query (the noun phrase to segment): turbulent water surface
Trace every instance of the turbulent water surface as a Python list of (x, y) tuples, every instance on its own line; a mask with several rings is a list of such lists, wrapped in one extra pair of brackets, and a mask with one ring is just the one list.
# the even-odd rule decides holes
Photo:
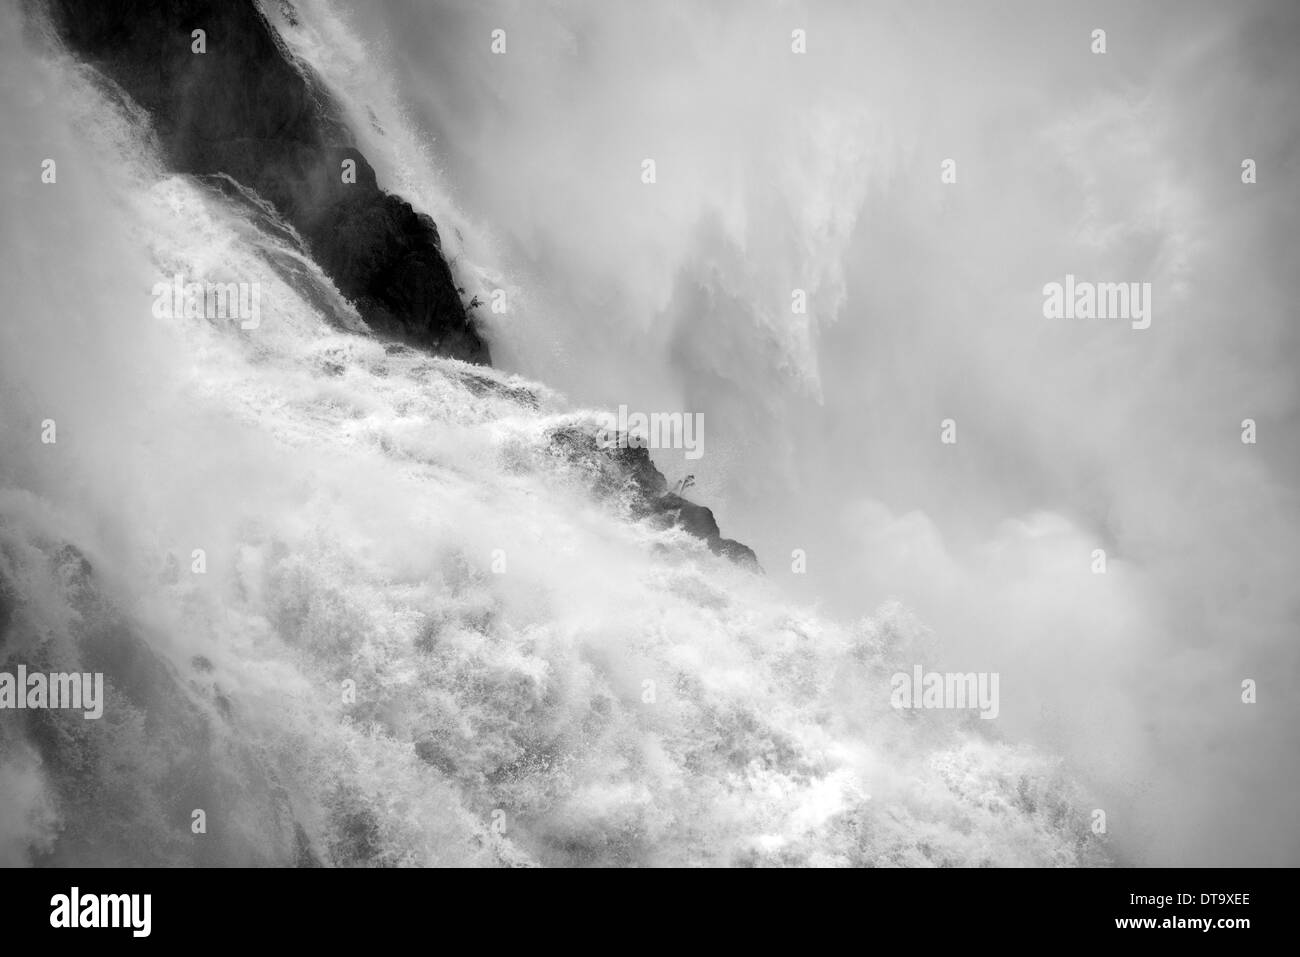
[[(359, 36), (324, 5), (265, 5), (287, 47), (330, 85), (385, 185), (437, 219), (457, 279), (473, 293), (499, 287), (540, 311), (491, 327), (494, 353), (550, 379), (547, 384), (379, 339), (308, 254), (294, 229), (248, 192), (217, 178), (174, 174), (160, 161), (148, 120), (122, 92), (63, 50), (40, 15), (0, 6), (3, 136), (4, 190), (4, 318), (0, 330), (0, 660), (50, 671), (104, 671), (108, 706), (98, 722), (60, 711), (0, 714), (0, 864), (601, 865), (1090, 865), (1124, 858), (1092, 827), (1100, 799), (1067, 760), (1013, 739), (971, 713), (891, 709), (889, 675), (951, 660), (952, 646), (896, 602), (846, 617), (791, 598), (771, 577), (712, 554), (699, 538), (639, 520), (620, 495), (596, 494), (592, 463), (557, 452), (557, 429), (595, 430), (599, 412), (565, 396), (574, 336), (602, 337), (557, 313), (548, 353), (544, 297), (527, 283), (546, 257), (511, 275), (491, 235), (457, 207), (426, 134)], [(259, 281), (261, 323), (156, 317), (151, 289), (176, 274), (204, 281)], [(809, 263), (846, 241), (853, 219), (813, 202), (802, 241)], [(795, 330), (778, 360), (810, 395), (823, 388), (807, 364), (816, 339)], [(832, 143), (854, 139), (829, 107), (809, 121)], [(39, 160), (58, 157), (58, 188), (41, 188)], [(843, 276), (819, 277), (826, 301), (843, 298)], [(867, 189), (825, 170), (861, 203)], [(46, 420), (56, 423), (57, 442), (40, 441)], [(200, 808), (207, 833), (192, 832)]]
[[(1067, 864), (1099, 858), (1078, 793), (1052, 760), (1000, 742), (967, 721), (916, 721), (889, 709), (882, 676), (915, 657), (926, 633), (896, 608), (845, 627), (775, 599), (761, 576), (711, 555), (697, 539), (625, 520), (616, 501), (595, 501), (587, 475), (551, 450), (550, 433), (594, 418), (542, 385), (376, 340), (303, 252), (291, 231), (198, 178), (167, 174), (153, 159), (147, 125), (89, 73), (35, 38), (6, 10), (4, 63), (9, 156), (35, 138), (60, 159), (58, 190), (9, 190), (6, 220), (22, 224), (6, 296), (0, 556), (6, 657), (50, 670), (104, 670), (109, 706), (100, 722), (66, 711), (0, 722), (0, 850), (4, 863), (663, 864)], [(262, 322), (155, 319), (148, 290), (173, 273), (215, 281), (259, 277)], [(190, 834), (193, 810), (206, 811), (208, 835)], [(44, 419), (56, 421), (56, 443), (36, 441)]]

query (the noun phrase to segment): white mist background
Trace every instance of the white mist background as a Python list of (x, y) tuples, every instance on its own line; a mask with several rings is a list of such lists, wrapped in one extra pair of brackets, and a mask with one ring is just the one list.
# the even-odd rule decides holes
[[(1125, 861), (1155, 864), (1294, 864), (1300, 857), (1293, 795), (1297, 781), (1296, 498), (1294, 271), (1287, 254), (1296, 231), (1296, 9), (1285, 4), (841, 4), (405, 3), (362, 18), (326, 4), (300, 7), (329, 48), (312, 59), (372, 121), (365, 133), (383, 182), (422, 195), (472, 291), (511, 290), (511, 313), (491, 319), (495, 361), (596, 406), (705, 413), (705, 459), (655, 454), (671, 480), (690, 471), (726, 533), (755, 547), (774, 585), (846, 619), (897, 596), (933, 628), (954, 666), (1001, 672), (1004, 730), (1061, 751), (1106, 798), (1111, 834)], [(1154, 283), (1154, 323), (1144, 332), (1115, 321), (1050, 322), (1041, 316), (1042, 286), (1071, 272), (1086, 279)], [(940, 420), (957, 419), (958, 445), (939, 444)], [(809, 315), (790, 314), (791, 289), (809, 292)], [(1259, 704), (1240, 703), (1242, 679), (1260, 682)], [(1257, 160), (1259, 184), (1240, 184), (1242, 158)], [(1241, 444), (1240, 421), (1257, 420), (1259, 444)], [(940, 162), (956, 159), (958, 184), (940, 185)], [(790, 53), (791, 29), (807, 30), (808, 54)], [(808, 574), (790, 574), (792, 549), (807, 551)], [(1092, 29), (1107, 30), (1108, 53), (1090, 53)], [(1106, 549), (1108, 574), (1091, 574), (1092, 549)], [(658, 183), (640, 183), (642, 159), (656, 160)], [(495, 28), (506, 30), (507, 54), (489, 52)], [(425, 152), (414, 170), (402, 159), (414, 143)]]
[[(437, 10), (410, 1), (359, 22), (325, 4), (300, 5), (325, 42), (310, 59), (374, 124), (359, 126), (382, 180), (434, 214), (467, 287), (510, 286), (513, 311), (493, 326), (495, 360), (594, 406), (704, 412), (706, 458), (688, 466), (726, 533), (756, 547), (772, 586), (846, 621), (898, 596), (930, 624), (951, 666), (1002, 673), (1001, 729), (1062, 752), (1103, 797), (1114, 844), (1130, 863), (1296, 863), (1295, 443), (1294, 338), (1287, 321), (1297, 290), (1287, 253), (1295, 230), (1294, 15), (1281, 6), (1042, 9), (1028, 4), (959, 12), (941, 7), (452, 4)], [(149, 289), (160, 273), (141, 245), (176, 246), (208, 269), (244, 252), (170, 180), (140, 209), (123, 207), (138, 171), (103, 162), (135, 144), (107, 142), (91, 164), (64, 77), (34, 75), (7, 7), (4, 168), (31, 174), (6, 186), (3, 340), (5, 480), (45, 494), (12, 510), (111, 554), (138, 554), (144, 538), (203, 543), (218, 557), (242, 543), (232, 515), (299, 543), (316, 534), (300, 513), (337, 527), (330, 494), (367, 505), (363, 529), (344, 524), (340, 555), (367, 541), (421, 582), (432, 560), (407, 536), (409, 490), (379, 470), (285, 449), (194, 396), (195, 384), (252, 407), (285, 389), (293, 411), (371, 399), (301, 377), (252, 376), (215, 341), (201, 353), (148, 318)], [(1155, 284), (1155, 321), (1142, 333), (1116, 322), (1051, 323), (1041, 318), (1041, 286), (1066, 274)], [(453, 486), (470, 552), (502, 540), (516, 511), (472, 498), (488, 468)], [(572, 602), (579, 573), (615, 564), (565, 552), (567, 563), (548, 573)], [(124, 567), (95, 563), (128, 594), (154, 570), (145, 555)], [(44, 416), (62, 421), (57, 459), (30, 445)], [(588, 601), (615, 607), (633, 585), (593, 580)], [(59, 189), (41, 187), (36, 154), (60, 156)], [(810, 291), (810, 317), (789, 315), (790, 288)], [(177, 659), (212, 647), (177, 628)], [(939, 420), (958, 419), (958, 446), (939, 445)], [(1242, 157), (1259, 161), (1260, 185), (1239, 184)], [(1260, 704), (1238, 702), (1243, 677), (1260, 681)], [(1108, 29), (1109, 54), (1087, 52), (1093, 27)], [(794, 26), (809, 30), (809, 54), (788, 53)], [(957, 159), (958, 185), (940, 186), (939, 161)], [(1240, 420), (1259, 422), (1260, 445), (1239, 443)], [(489, 31), (507, 29), (508, 55), (489, 54)], [(807, 550), (808, 575), (789, 574), (791, 549)], [(679, 455), (656, 455), (671, 479), (687, 470)], [(1110, 555), (1108, 576), (1089, 573), (1094, 547)], [(639, 183), (642, 158), (657, 159), (657, 185)], [(267, 405), (269, 429), (292, 422)], [(165, 617), (141, 599), (140, 616)]]
[[(165, 666), (108, 690), (110, 707), (94, 728), (97, 763), (62, 778), (24, 734), (0, 737), (0, 863), (280, 864), (300, 856), (299, 826), (331, 862), (399, 864), (595, 863), (1044, 864), (1097, 860), (1094, 842), (1078, 840), (1088, 805), (1053, 760), (963, 732), (953, 712), (918, 721), (888, 708), (889, 660), (927, 644), (900, 614), (841, 627), (793, 605), (765, 579), (713, 556), (690, 534), (617, 521), (590, 496), (589, 479), (551, 455), (550, 429), (591, 419), (537, 385), (538, 409), (508, 398), (515, 380), (496, 370), (474, 372), (504, 387), (481, 394), (460, 383), (464, 366), (337, 330), (316, 308), (329, 291), (318, 271), (289, 284), (268, 263), (296, 253), (190, 179), (158, 169), (145, 131), (11, 7), (0, 8), (0, 114), (5, 117), (2, 250), (6, 317), (0, 335), (0, 576), (18, 600), (3, 639), (11, 661), (37, 654), (78, 662), (107, 634), (111, 681), (140, 657)], [(262, 283), (262, 325), (154, 318), (153, 285), (174, 275)], [(198, 845), (169, 822), (191, 810), (167, 780), (190, 746), (201, 749), (188, 777), (220, 828)], [(436, 176), (421, 179), (465, 274), (491, 245), (448, 205)], [(399, 148), (375, 153), (419, 188), (419, 140), (385, 113)], [(221, 731), (212, 741), (154, 736), (143, 712), (161, 722), (207, 714)], [(563, 756), (485, 789), (486, 774), (544, 746)], [(377, 838), (358, 856), (343, 842), (357, 807), (374, 823)], [(510, 837), (492, 839), (482, 808), (514, 808)], [(417, 740), (449, 749), (439, 768), (420, 755)], [(338, 697), (344, 675), (363, 689), (353, 709)], [(186, 570), (195, 545), (209, 554), (205, 575)], [(509, 575), (485, 570), (496, 549), (510, 556)], [(39, 182), (43, 158), (59, 160), (58, 183)], [(39, 441), (44, 418), (57, 421), (58, 443)], [(274, 769), (274, 795), (246, 761)], [(647, 677), (661, 689), (656, 708), (644, 708)]]

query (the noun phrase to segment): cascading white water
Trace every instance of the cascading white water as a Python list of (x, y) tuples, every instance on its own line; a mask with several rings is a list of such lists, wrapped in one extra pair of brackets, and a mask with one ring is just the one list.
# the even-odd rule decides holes
[[(1107, 859), (1089, 826), (1090, 806), (1056, 760), (998, 741), (978, 720), (890, 709), (888, 675), (917, 661), (941, 665), (943, 650), (898, 606), (846, 626), (780, 599), (764, 578), (713, 556), (693, 537), (629, 522), (591, 496), (586, 475), (550, 452), (549, 431), (595, 420), (544, 385), (378, 342), (293, 242), (211, 188), (157, 166), (143, 124), (3, 9), (4, 168), (32, 170), (30, 180), (4, 183), (5, 320), (0, 326), (0, 580), (10, 593), (4, 656), (109, 672), (108, 706), (102, 722), (55, 718), (33, 729), (0, 715), (0, 862), (451, 864), (1077, 864)], [(193, 280), (261, 282), (261, 324), (153, 317), (151, 289), (177, 272)], [(38, 182), (41, 157), (58, 158), (57, 186)], [(191, 833), (193, 810), (207, 812), (208, 834)], [(57, 442), (41, 442), (44, 421), (55, 420)]]

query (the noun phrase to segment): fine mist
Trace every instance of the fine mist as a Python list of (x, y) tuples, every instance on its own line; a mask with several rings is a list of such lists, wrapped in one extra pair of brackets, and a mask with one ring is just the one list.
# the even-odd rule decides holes
[[(1296, 231), (1295, 123), (1285, 103), (1300, 78), (1293, 55), (1300, 19), (1287, 3), (1098, 5), (1075, 11), (1039, 5), (669, 4), (591, 3), (520, 9), (509, 3), (393, 3), (382, 18), (352, 18), (338, 5), (304, 9), (308, 26), (331, 52), (323, 69), (380, 123), (361, 126), (377, 148), (406, 136), (428, 145), (417, 178), (445, 191), (429, 201), (478, 232), (467, 257), (517, 304), (499, 322), (499, 361), (594, 404), (703, 411), (712, 443), (702, 469), (671, 451), (656, 456), (670, 479), (692, 472), (725, 526), (760, 553), (775, 585), (844, 618), (898, 597), (934, 628), (961, 667), (1001, 671), (1015, 687), (1001, 721), (1018, 735), (1069, 755), (1123, 812), (1111, 827), (1134, 860), (1152, 864), (1294, 863), (1300, 850), (1290, 832), (1300, 712), (1287, 684), (1243, 710), (1241, 680), (1295, 674), (1297, 481), (1294, 303), (1300, 290), (1283, 252)], [(1144, 332), (1102, 323), (1047, 324), (1040, 313), (1042, 286), (1069, 273), (1155, 281), (1155, 320)], [(1104, 58), (1077, 40), (1099, 25), (1113, 40)], [(1243, 156), (1272, 172), (1254, 189), (1239, 181)], [(954, 416), (961, 432), (955, 448), (939, 444), (940, 422)], [(508, 54), (494, 56), (485, 37), (508, 23)], [(790, 56), (790, 27), (808, 30), (807, 56)], [(656, 159), (659, 181), (649, 189), (637, 177), (643, 157)], [(956, 186), (940, 183), (940, 161), (957, 160)], [(807, 315), (790, 314), (793, 288), (808, 293)], [(792, 550), (807, 552), (806, 574), (790, 574)], [(1094, 549), (1107, 552), (1107, 577), (1092, 574)], [(1241, 443), (1247, 417), (1268, 441)]]
[[(287, 222), (202, 178), (166, 168), (147, 114), (62, 45), (37, 6), (0, 6), (4, 316), (0, 331), (0, 662), (106, 673), (106, 716), (0, 713), (0, 864), (632, 866), (1294, 865), (1297, 731), (1297, 467), (1294, 308), (1300, 282), (1283, 253), (1296, 230), (1295, 123), (1276, 107), (1296, 87), (1300, 17), (1286, 4), (1187, 5), (1109, 6), (1075, 17), (1022, 2), (963, 9), (895, 4), (429, 4), (405, 0), (362, 12), (326, 2), (261, 5), (283, 48), (332, 93), (380, 184), (438, 223), (442, 253), (491, 345), (492, 369), (376, 336)], [(686, 528), (653, 522), (596, 456), (566, 455), (555, 437), (595, 434), (602, 414), (617, 407), (703, 414), (705, 455), (653, 449), (653, 466), (758, 555), (761, 572), (718, 556)], [(1069, 274), (1152, 282), (1152, 326), (1044, 319), (1042, 287)], [(997, 718), (891, 704), (891, 677), (921, 667), (1000, 676)], [(155, 315), (152, 289), (174, 276), (260, 284), (261, 324)], [(1082, 41), (1104, 19), (1112, 50), (1096, 59)], [(487, 38), (505, 22), (509, 52), (493, 55)], [(791, 56), (792, 27), (807, 29), (808, 54)], [(1258, 184), (1240, 182), (1244, 156), (1259, 164)], [(1259, 703), (1242, 704), (1244, 679), (1258, 681)]]

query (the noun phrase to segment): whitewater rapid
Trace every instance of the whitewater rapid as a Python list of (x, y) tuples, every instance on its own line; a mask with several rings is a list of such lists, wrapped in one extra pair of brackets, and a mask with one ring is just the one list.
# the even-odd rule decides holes
[[(4, 661), (105, 671), (107, 707), (100, 722), (52, 713), (28, 724), (0, 715), (0, 863), (437, 865), (1075, 865), (1107, 862), (1088, 798), (1059, 760), (1003, 741), (968, 712), (898, 712), (889, 705), (889, 675), (943, 664), (943, 645), (896, 604), (847, 624), (784, 601), (766, 578), (715, 556), (690, 535), (628, 520), (616, 503), (595, 499), (585, 470), (552, 452), (557, 427), (595, 428), (599, 411), (574, 408), (550, 386), (376, 340), (275, 215), (197, 178), (168, 174), (155, 160), (145, 120), (4, 9), (5, 163), (33, 169), (33, 182), (5, 184), (5, 254), (9, 259), (0, 363), (0, 576)], [(260, 281), (261, 324), (153, 317), (148, 290), (175, 273), (206, 281)], [(475, 266), (463, 221), (453, 261), (459, 276), (495, 276), (493, 266)], [(57, 188), (35, 185), (34, 144), (60, 160)], [(413, 192), (408, 198), (437, 218), (450, 210)], [(57, 443), (39, 441), (44, 420), (57, 422)], [(193, 833), (194, 810), (205, 811), (207, 831)]]

